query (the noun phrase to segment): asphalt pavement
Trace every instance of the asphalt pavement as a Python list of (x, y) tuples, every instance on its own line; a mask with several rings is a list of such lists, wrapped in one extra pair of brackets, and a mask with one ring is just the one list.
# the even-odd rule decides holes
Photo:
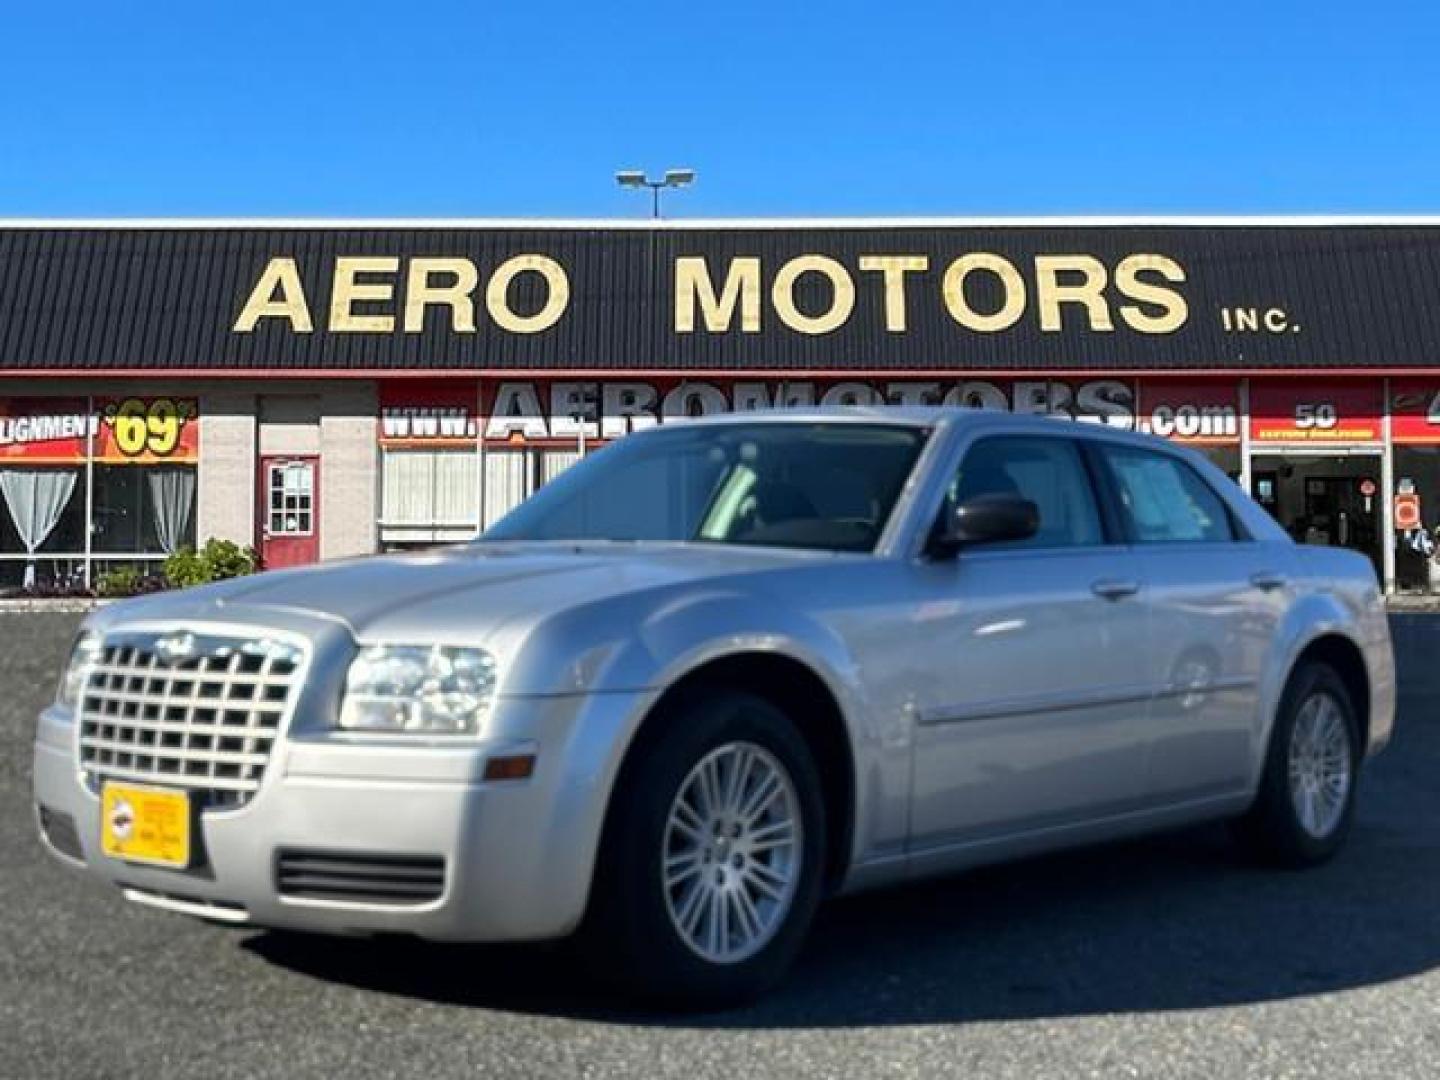
[[(751, 1008), (714, 1016), (674, 1018), (617, 1007), (562, 950), (538, 947), (454, 947), (398, 940), (343, 940), (220, 928), (136, 907), (49, 858), (33, 834), (28, 785), (33, 715), (53, 691), (56, 669), (78, 616), (0, 613), (0, 1080), (109, 1077), (583, 1077), (704, 1078), (954, 1076), (982, 1078), (1097, 1077), (1440, 1078), (1440, 699), (1418, 669), (1404, 697), (1396, 741), (1364, 776), (1358, 825), (1343, 856), (1317, 871), (1280, 874), (1238, 860), (1218, 827), (1057, 856), (831, 903), (823, 911), (796, 972), (777, 992)], [(1440, 657), (1440, 617), (1410, 616), (1409, 632), (1430, 636)]]

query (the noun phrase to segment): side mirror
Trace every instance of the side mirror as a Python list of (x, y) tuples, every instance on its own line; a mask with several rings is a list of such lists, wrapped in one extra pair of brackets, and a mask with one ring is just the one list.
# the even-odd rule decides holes
[(1039, 510), (1034, 502), (1014, 494), (984, 494), (967, 500), (956, 507), (944, 530), (932, 546), (935, 553), (945, 557), (954, 556), (962, 548), (980, 544), (1019, 541), (1034, 536), (1039, 527)]

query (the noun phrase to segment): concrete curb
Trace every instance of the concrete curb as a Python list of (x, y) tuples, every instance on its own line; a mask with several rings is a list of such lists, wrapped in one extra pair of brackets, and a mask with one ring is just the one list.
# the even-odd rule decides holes
[(0, 599), (0, 613), (22, 613), (26, 612), (49, 613), (87, 613), (114, 601), (106, 599), (77, 597), (72, 598), (22, 599)]

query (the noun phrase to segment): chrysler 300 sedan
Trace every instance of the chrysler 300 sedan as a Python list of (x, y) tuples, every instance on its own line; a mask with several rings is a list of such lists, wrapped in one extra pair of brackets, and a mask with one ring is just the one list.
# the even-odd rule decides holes
[(231, 923), (346, 934), (401, 933), (457, 942), (575, 938), (616, 980), (671, 1003), (718, 1004), (756, 994), (786, 970), (822, 897), (1067, 846), (1223, 818), (1246, 848), (1282, 866), (1315, 864), (1335, 854), (1351, 827), (1361, 763), (1390, 737), (1396, 691), (1387, 625), (1372, 566), (1351, 551), (1299, 546), (1204, 458), (1152, 438), (1074, 422), (957, 410), (745, 414), (651, 428), (591, 454), (470, 545), (284, 571), (113, 605), (91, 615), (77, 638), (54, 703), (39, 718), (33, 771), (36, 820), (51, 851), (145, 905)]

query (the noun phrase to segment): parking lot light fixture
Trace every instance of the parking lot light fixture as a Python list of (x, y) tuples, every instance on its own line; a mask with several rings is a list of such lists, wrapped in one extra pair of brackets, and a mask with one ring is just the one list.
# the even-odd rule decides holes
[(692, 169), (667, 169), (659, 180), (652, 180), (641, 170), (622, 170), (616, 172), (615, 179), (620, 186), (634, 189), (648, 188), (652, 195), (652, 218), (660, 218), (660, 194), (663, 189), (689, 186), (695, 182), (696, 172)]

